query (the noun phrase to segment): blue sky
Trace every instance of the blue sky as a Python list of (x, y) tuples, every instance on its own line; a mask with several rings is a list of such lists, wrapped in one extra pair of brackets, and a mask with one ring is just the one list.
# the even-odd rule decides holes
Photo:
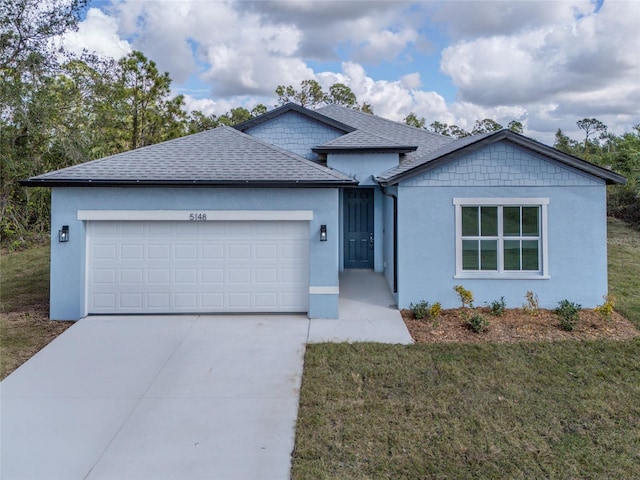
[(116, 58), (138, 49), (172, 76), (174, 94), (184, 94), (188, 108), (219, 115), (238, 105), (250, 108), (259, 102), (274, 107), (277, 84), (298, 86), (303, 79), (314, 78), (326, 87), (336, 82), (348, 84), (360, 101), (371, 104), (376, 114), (399, 121), (412, 111), (429, 122), (438, 121), (470, 129), (476, 119), (492, 118), (506, 125), (511, 119), (523, 122), (527, 134), (550, 144), (558, 127), (577, 138), (581, 136), (574, 122), (585, 117), (597, 117), (615, 133), (627, 131), (640, 122), (640, 2), (633, 0), (530, 0), (490, 1), (314, 0), (103, 0), (91, 2), (79, 30), (64, 38), (69, 49), (86, 49)]

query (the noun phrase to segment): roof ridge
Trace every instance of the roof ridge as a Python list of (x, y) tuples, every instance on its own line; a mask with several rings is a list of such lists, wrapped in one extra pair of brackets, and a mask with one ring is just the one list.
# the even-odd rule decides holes
[(319, 164), (287, 150), (269, 143), (256, 137), (252, 136), (234, 128), (224, 125), (222, 126), (235, 134), (242, 136), (256, 143), (264, 146), (279, 153), (283, 154), (297, 161), (321, 171), (332, 175), (337, 179), (352, 179), (352, 178), (333, 169)]
[(440, 134), (426, 130), (426, 129), (417, 127), (383, 117), (375, 114), (371, 114), (347, 107), (335, 104), (330, 104), (318, 108), (317, 110), (320, 114), (322, 109), (336, 108), (345, 111), (352, 112), (362, 117), (375, 117), (379, 121), (383, 121), (389, 123), (424, 134), (426, 134), (440, 138), (447, 137), (444, 135)]
[(350, 136), (362, 135), (366, 135), (380, 139), (386, 141), (384, 142), (392, 143), (397, 146), (405, 146), (401, 143), (389, 138), (387, 138), (381, 135), (367, 131), (358, 129), (352, 132), (346, 134), (340, 137), (337, 137), (329, 142), (325, 143), (326, 146), (336, 141), (338, 141), (342, 138)]

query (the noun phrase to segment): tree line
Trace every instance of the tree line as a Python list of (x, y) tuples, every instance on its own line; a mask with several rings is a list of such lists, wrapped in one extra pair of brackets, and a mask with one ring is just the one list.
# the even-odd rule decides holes
[[(16, 248), (48, 233), (50, 213), (49, 189), (23, 188), (17, 182), (38, 174), (224, 125), (236, 125), (268, 111), (267, 106), (260, 104), (250, 110), (238, 106), (219, 116), (196, 111), (187, 112), (183, 95), (171, 96), (171, 77), (159, 71), (155, 62), (137, 50), (118, 60), (90, 54), (72, 55), (51, 41), (76, 27), (87, 4), (87, 0), (0, 0), (0, 223), (0, 234), (2, 243)], [(630, 177), (629, 187), (616, 191), (613, 213), (640, 223), (627, 206), (635, 202), (635, 212), (640, 211), (638, 199), (638, 174), (640, 167), (640, 126), (620, 137), (606, 133), (606, 127), (592, 118), (577, 122), (585, 132), (585, 141), (572, 140), (559, 131), (556, 136), (556, 147), (570, 154), (580, 156), (601, 165), (608, 165)], [(316, 80), (302, 81), (299, 87), (281, 85), (276, 88), (277, 105), (293, 102), (309, 108), (330, 104), (336, 104), (373, 114), (371, 105), (359, 102), (349, 87), (340, 83), (332, 84), (326, 92)], [(435, 121), (426, 127), (426, 120), (411, 113), (404, 119), (407, 124), (456, 138), (499, 129), (503, 126), (490, 119), (478, 120), (471, 131)], [(514, 120), (507, 127), (519, 133), (523, 132), (523, 125)]]

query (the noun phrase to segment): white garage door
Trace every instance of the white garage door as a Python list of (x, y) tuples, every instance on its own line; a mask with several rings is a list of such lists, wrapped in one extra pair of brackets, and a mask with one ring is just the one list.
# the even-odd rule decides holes
[(87, 266), (87, 304), (89, 313), (177, 313), (252, 312), (304, 312), (308, 311), (309, 271), (308, 251), (309, 223), (302, 221), (212, 221), (198, 222), (176, 221), (88, 221), (87, 226), (88, 243)]

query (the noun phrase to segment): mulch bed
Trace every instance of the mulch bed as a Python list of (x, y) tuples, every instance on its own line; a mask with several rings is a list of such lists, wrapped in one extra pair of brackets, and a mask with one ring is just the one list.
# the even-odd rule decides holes
[(574, 331), (565, 331), (560, 328), (558, 315), (551, 310), (540, 309), (533, 315), (521, 309), (507, 309), (502, 316), (491, 315), (489, 308), (480, 308), (481, 313), (489, 322), (488, 328), (484, 331), (476, 333), (469, 328), (462, 316), (463, 309), (443, 310), (437, 318), (414, 319), (410, 310), (400, 311), (411, 335), (416, 343), (456, 342), (461, 343), (514, 343), (526, 341), (581, 340), (609, 339), (624, 340), (639, 336), (640, 332), (632, 323), (615, 311), (609, 320), (591, 310), (582, 310)]

